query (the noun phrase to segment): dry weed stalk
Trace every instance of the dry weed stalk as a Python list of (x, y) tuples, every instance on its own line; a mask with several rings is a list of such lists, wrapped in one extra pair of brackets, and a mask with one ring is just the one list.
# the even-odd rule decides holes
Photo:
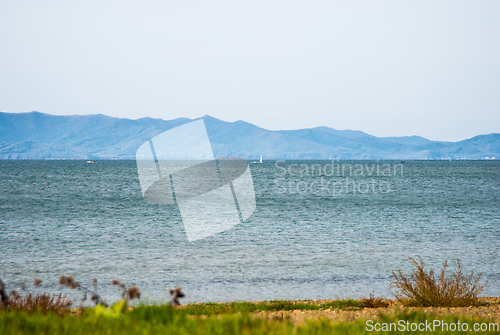
[[(6, 286), (0, 277), (0, 308), (4, 307), (8, 308), (25, 310), (30, 312), (36, 310), (47, 311), (51, 310), (58, 313), (62, 313), (66, 311), (72, 303), (71, 300), (67, 300), (65, 295), (61, 293), (57, 296), (44, 293), (45, 294), (34, 295), (29, 291), (25, 282), (21, 281), (19, 285), (22, 291), (27, 292), (24, 296), (14, 290), (8, 295), (6, 291)], [(108, 303), (97, 294), (97, 279), (93, 277), (92, 284), (92, 289), (87, 288), (76, 281), (73, 276), (61, 276), (58, 283), (69, 288), (81, 291), (82, 295), (80, 307), (83, 311), (84, 304), (89, 294), (93, 303), (108, 307)], [(139, 288), (135, 286), (128, 287), (117, 279), (114, 279), (111, 284), (118, 286), (122, 291), (122, 297), (128, 301), (132, 299), (139, 299), (141, 295)], [(35, 278), (33, 282), (33, 287), (39, 287), (42, 283), (42, 279)]]
[(93, 277), (93, 283), (92, 283), (94, 290), (90, 290), (86, 287), (81, 285), (74, 280), (73, 276), (61, 276), (59, 279), (59, 283), (62, 285), (72, 289), (79, 289), (82, 293), (82, 297), (80, 307), (82, 310), (84, 304), (87, 299), (89, 293), (91, 295), (91, 299), (96, 305), (100, 304), (107, 307), (108, 306), (105, 300), (102, 299), (97, 293), (97, 279)]
[(19, 295), (16, 291), (12, 291), (11, 298), (8, 305), (9, 309), (22, 310), (30, 312), (40, 311), (44, 313), (51, 311), (60, 314), (64, 314), (69, 311), (69, 307), (71, 306), (72, 302), (66, 299), (66, 296), (61, 293), (58, 295), (41, 294), (33, 296), (30, 292), (28, 295), (24, 296)]
[[(29, 313), (37, 311), (41, 311), (43, 313), (50, 311), (60, 314), (66, 313), (72, 303), (70, 300), (66, 299), (66, 295), (63, 296), (62, 293), (57, 296), (56, 295), (44, 294), (33, 295), (28, 289), (26, 283), (23, 281), (20, 282), (20, 287), (22, 291), (28, 291), (29, 293), (24, 296), (13, 290), (10, 294), (10, 298), (6, 291), (6, 286), (0, 277), (0, 293), (1, 299), (0, 308), (7, 308), (17, 310), (23, 310)], [(42, 279), (35, 278), (33, 284), (35, 287), (39, 287), (42, 283)]]
[(361, 298), (361, 301), (362, 307), (367, 308), (373, 308), (388, 307), (389, 305), (390, 304), (381, 297), (376, 298), (373, 291), (371, 294), (370, 292), (369, 298)]
[(6, 287), (4, 283), (0, 277), (0, 308), (5, 305), (6, 306), (8, 305), (9, 301), (9, 297), (6, 291)]
[(410, 259), (416, 269), (409, 275), (399, 270), (397, 272), (391, 271), (395, 281), (391, 283), (391, 288), (396, 287), (397, 291), (393, 293), (397, 299), (405, 305), (409, 306), (426, 307), (462, 307), (478, 305), (478, 295), (486, 288), (487, 283), (479, 284), (482, 274), (481, 272), (476, 278), (472, 270), (469, 276), (464, 275), (462, 266), (458, 258), (456, 270), (450, 277), (445, 277), (445, 272), (448, 266), (447, 260), (445, 260), (439, 278), (436, 280), (433, 269), (427, 273), (424, 269), (423, 259), (419, 257), (419, 262), (410, 257)]
[(141, 295), (138, 287), (136, 286), (131, 286), (127, 288), (127, 287), (124, 283), (117, 279), (112, 279), (111, 283), (119, 288), (122, 292), (122, 298), (128, 300), (136, 299), (140, 299), (140, 295)]
[(181, 306), (180, 301), (179, 299), (184, 297), (185, 295), (181, 287), (177, 287), (173, 289), (170, 289), (169, 292), (172, 297), (171, 300), (169, 304), (172, 306)]

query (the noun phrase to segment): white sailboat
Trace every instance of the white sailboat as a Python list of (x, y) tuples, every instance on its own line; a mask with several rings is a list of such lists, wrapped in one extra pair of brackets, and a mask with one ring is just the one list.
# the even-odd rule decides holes
[(259, 161), (252, 161), (252, 164), (261, 163), (263, 163), (263, 159), (261, 154), (260, 159)]

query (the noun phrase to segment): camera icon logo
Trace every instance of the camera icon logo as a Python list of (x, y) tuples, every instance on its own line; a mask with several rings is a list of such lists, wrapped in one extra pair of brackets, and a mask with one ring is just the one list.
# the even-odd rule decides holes
[(166, 205), (177, 205), (180, 211), (187, 237), (190, 242), (205, 238), (227, 230), (249, 218), (255, 210), (256, 206), (254, 186), (249, 165), (246, 160), (239, 158), (221, 158), (215, 159), (203, 120), (198, 120), (174, 128), (157, 135), (141, 145), (136, 153), (136, 160), (139, 180), (144, 198), (148, 203)]

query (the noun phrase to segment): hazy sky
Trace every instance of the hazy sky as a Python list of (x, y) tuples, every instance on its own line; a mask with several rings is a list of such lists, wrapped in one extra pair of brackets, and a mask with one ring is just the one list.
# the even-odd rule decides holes
[(284, 1), (105, 1), (0, 0), (0, 110), (13, 112), (36, 111), (53, 114), (102, 114), (130, 118), (151, 117), (169, 119), (180, 117), (194, 118), (207, 114), (228, 121), (244, 120), (268, 129), (294, 129), (318, 126), (361, 130), (377, 136), (419, 135), (436, 140), (461, 140), (475, 135), (500, 131), (500, 1)]

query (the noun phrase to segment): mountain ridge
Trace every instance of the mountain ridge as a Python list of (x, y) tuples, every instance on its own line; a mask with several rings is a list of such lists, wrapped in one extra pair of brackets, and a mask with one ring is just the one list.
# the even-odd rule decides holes
[(182, 118), (168, 120), (146, 117), (138, 119), (116, 118), (102, 114), (61, 116), (37, 112), (19, 113), (0, 112), (0, 159), (135, 159), (135, 152), (140, 145), (155, 135), (183, 124), (196, 120), (203, 119), (211, 142), (214, 155), (219, 157), (230, 156), (256, 160), (261, 155), (268, 159), (390, 159), (394, 160), (425, 159), (491, 159), (500, 157), (500, 134), (496, 133), (480, 135), (457, 142), (434, 141), (418, 136), (388, 137), (377, 137), (358, 130), (338, 130), (324, 126), (293, 130), (267, 130), (242, 120), (227, 122), (208, 115), (196, 119)]

